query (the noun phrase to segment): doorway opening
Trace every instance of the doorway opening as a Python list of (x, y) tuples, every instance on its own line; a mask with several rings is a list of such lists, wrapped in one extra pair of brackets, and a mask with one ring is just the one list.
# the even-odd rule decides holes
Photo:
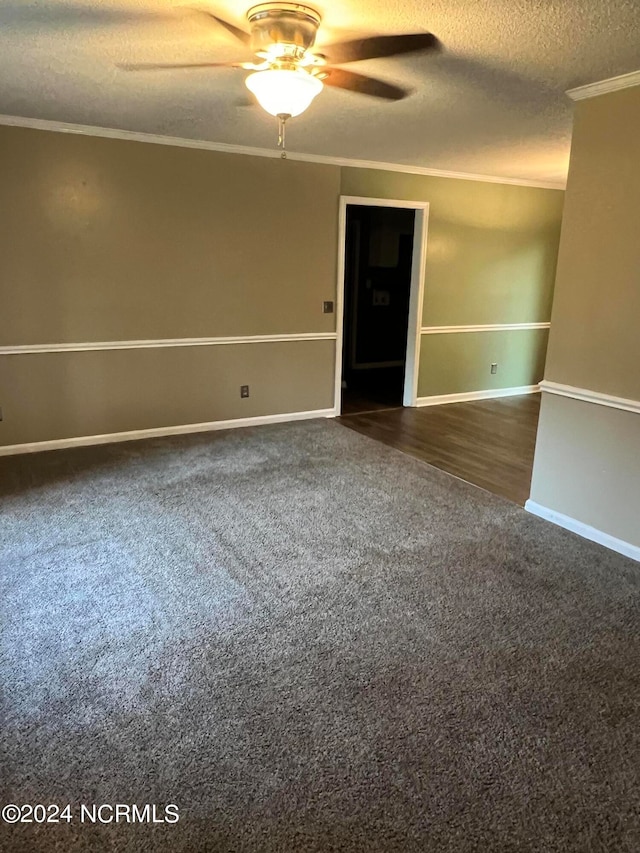
[(343, 291), (338, 353), (339, 386), (336, 390), (341, 414), (347, 415), (415, 405), (426, 242), (426, 203), (399, 202), (371, 199), (342, 199), (341, 224), (341, 280), (339, 284)]

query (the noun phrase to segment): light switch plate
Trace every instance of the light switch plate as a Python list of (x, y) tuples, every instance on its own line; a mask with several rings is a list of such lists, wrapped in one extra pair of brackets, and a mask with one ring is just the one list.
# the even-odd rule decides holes
[(334, 313), (334, 305), (333, 301), (325, 301), (323, 304), (323, 313), (326, 314), (330, 314)]

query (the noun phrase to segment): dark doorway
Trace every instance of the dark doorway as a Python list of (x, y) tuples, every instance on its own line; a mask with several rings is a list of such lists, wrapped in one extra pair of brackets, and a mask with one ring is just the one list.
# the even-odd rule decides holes
[(342, 378), (342, 415), (402, 406), (405, 376), (415, 219), (415, 210), (401, 208), (349, 205), (347, 209), (345, 259), (345, 300)]

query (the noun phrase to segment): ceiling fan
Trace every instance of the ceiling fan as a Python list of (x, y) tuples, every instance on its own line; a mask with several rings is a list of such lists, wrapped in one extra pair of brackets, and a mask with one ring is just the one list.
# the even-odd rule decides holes
[(168, 63), (120, 66), (128, 70), (150, 70), (231, 67), (251, 71), (244, 83), (264, 109), (279, 119), (279, 144), (285, 157), (285, 124), (287, 120), (304, 112), (326, 85), (393, 101), (406, 97), (410, 92), (398, 86), (335, 66), (368, 59), (390, 57), (417, 51), (437, 50), (439, 46), (439, 40), (431, 33), (379, 36), (347, 41), (323, 47), (321, 52), (313, 51), (321, 20), (320, 13), (305, 5), (285, 2), (268, 2), (252, 7), (247, 14), (250, 33), (210, 12), (205, 13), (240, 41), (254, 56), (253, 60), (232, 62)]

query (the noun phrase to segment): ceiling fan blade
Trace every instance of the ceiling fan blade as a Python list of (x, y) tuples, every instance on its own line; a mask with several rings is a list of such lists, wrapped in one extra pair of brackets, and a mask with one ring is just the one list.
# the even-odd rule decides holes
[(253, 97), (249, 96), (250, 97), (245, 97), (239, 98), (234, 102), (234, 106), (238, 108), (253, 108), (259, 106), (258, 102)]
[(205, 15), (213, 20), (220, 25), (244, 44), (250, 47), (251, 39), (250, 34), (239, 28), (222, 18), (205, 9), (194, 8), (192, 11)]
[(331, 68), (327, 70), (327, 77), (322, 80), (326, 85), (392, 101), (397, 101), (409, 96), (410, 91), (374, 78), (359, 74), (340, 68)]
[(196, 69), (225, 67), (238, 68), (253, 67), (252, 63), (244, 63), (240, 62), (236, 63), (222, 62), (218, 63), (214, 62), (205, 62), (201, 63), (146, 63), (138, 64), (126, 63), (117, 65), (120, 69), (128, 71), (147, 71), (179, 69)]
[(413, 34), (382, 36), (378, 36), (339, 43), (320, 48), (330, 63), (335, 65), (376, 58), (385, 58), (419, 51), (436, 50), (440, 48), (440, 43), (436, 36), (430, 33), (417, 33)]

